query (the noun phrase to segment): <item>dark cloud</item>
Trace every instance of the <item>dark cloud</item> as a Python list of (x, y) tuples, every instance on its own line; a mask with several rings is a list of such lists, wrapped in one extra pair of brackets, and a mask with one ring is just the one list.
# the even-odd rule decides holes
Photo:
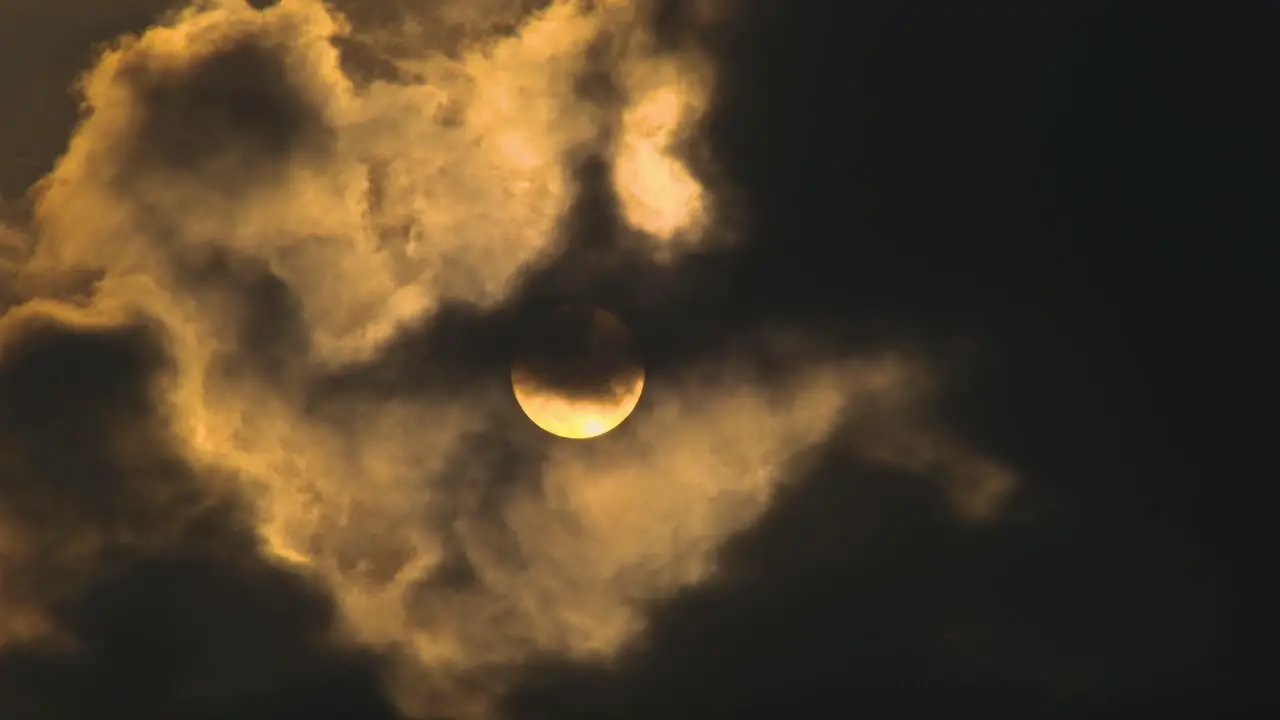
[[(224, 47), (213, 48), (189, 66), (176, 70), (154, 66), (152, 57), (144, 53), (132, 58), (117, 71), (123, 86), (135, 94), (144, 115), (138, 121), (134, 149), (124, 165), (144, 175), (158, 168), (197, 171), (213, 161), (235, 160), (224, 180), (228, 189), (252, 189), (245, 184), (268, 168), (278, 167), (296, 153), (322, 151), (330, 136), (321, 111), (289, 74), (283, 47), (272, 47), (270, 38), (251, 35), (229, 39)], [(208, 182), (222, 173), (202, 172), (202, 181)]]
[(515, 372), (521, 377), (518, 381), (552, 392), (559, 392), (572, 397), (597, 398), (609, 401), (624, 397), (642, 376), (642, 368), (631, 334), (623, 323), (610, 313), (588, 306), (562, 306), (525, 325), (520, 349), (516, 358)]
[(201, 477), (175, 446), (156, 403), (156, 391), (170, 369), (161, 334), (154, 326), (142, 324), (111, 328), (78, 327), (37, 316), (5, 328), (0, 345), (0, 510), (15, 544), (0, 565), (0, 602), (12, 622), (22, 622), (14, 611), (34, 604), (45, 613), (52, 632), (66, 641), (58, 645), (7, 643), (0, 651), (0, 692), (7, 715), (16, 719), (136, 717), (261, 718), (396, 717), (381, 688), (379, 661), (370, 654), (344, 648), (336, 639), (332, 601), (308, 580), (262, 559), (249, 518), (250, 509), (227, 493), (217, 477)]
[[(125, 560), (114, 575), (56, 611), (59, 619), (80, 644), (75, 651), (66, 654), (16, 648), (0, 655), (0, 687), (5, 691), (6, 707), (17, 718), (107, 718), (125, 714), (139, 718), (369, 718), (397, 718), (383, 690), (376, 658), (328, 646), (332, 610), (326, 598), (297, 578), (253, 561), (218, 558), (227, 549), (215, 548), (208, 552), (173, 552)], [(215, 530), (211, 542), (235, 542)]]

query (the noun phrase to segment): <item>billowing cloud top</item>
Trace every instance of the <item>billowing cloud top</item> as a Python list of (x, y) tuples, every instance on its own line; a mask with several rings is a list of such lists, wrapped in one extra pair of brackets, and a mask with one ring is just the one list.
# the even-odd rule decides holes
[[(201, 2), (105, 49), (82, 79), (84, 116), (56, 167), (33, 191), (32, 221), (0, 226), (0, 637), (0, 690), (35, 707), (34, 684), (7, 685), (6, 664), (78, 689), (64, 716), (93, 717), (130, 693), (153, 698), (133, 717), (171, 717), (185, 707), (252, 708), (255, 697), (291, 713), (310, 692), (323, 707), (365, 707), (368, 715), (488, 717), (524, 664), (546, 656), (609, 661), (645, 632), (645, 607), (716, 575), (718, 548), (765, 512), (779, 487), (805, 471), (809, 451), (827, 448), (893, 468), (937, 477), (959, 518), (989, 520), (1015, 484), (1011, 472), (944, 433), (928, 412), (936, 375), (928, 362), (898, 350), (848, 357), (791, 328), (750, 327), (724, 347), (655, 369), (639, 409), (623, 427), (591, 443), (558, 443), (536, 433), (514, 407), (500, 346), (460, 350), (463, 340), (500, 335), (524, 305), (586, 287), (558, 281), (607, 268), (611, 278), (675, 277), (689, 250), (724, 251), (750, 218), (729, 217), (721, 189), (690, 164), (701, 118), (714, 99), (715, 64), (692, 46), (664, 47), (650, 34), (648, 3), (552, 1), (536, 11), (490, 8), (519, 20), (509, 32), (467, 21), (483, 15), (461, 0), (436, 10), (466, 32), (458, 43), (415, 31), (411, 18), (363, 27), (316, 0), (285, 0), (263, 11), (231, 0)], [(161, 623), (169, 643), (198, 645), (232, 665), (150, 668), (124, 647), (128, 623)], [(103, 691), (75, 665), (86, 657), (106, 658), (134, 672)], [(343, 42), (379, 56), (381, 77), (354, 69)], [(662, 298), (642, 283), (627, 290), (638, 320)], [(709, 2), (693, 15), (710, 23), (729, 11)], [(452, 336), (439, 329), (459, 316), (471, 330)], [(144, 673), (168, 684), (161, 694), (141, 685)], [(484, 355), (475, 368), (458, 367), (468, 352)], [(779, 373), (759, 371), (764, 354)]]

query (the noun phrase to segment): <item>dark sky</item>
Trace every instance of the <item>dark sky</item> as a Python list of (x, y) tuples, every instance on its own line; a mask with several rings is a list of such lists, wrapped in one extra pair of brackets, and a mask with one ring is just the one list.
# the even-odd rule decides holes
[[(956, 521), (926, 484), (822, 447), (758, 522), (726, 543), (715, 579), (654, 605), (642, 640), (608, 666), (549, 657), (523, 667), (502, 703), (510, 718), (948, 717), (972, 712), (1023, 717), (1096, 717), (1113, 710), (1158, 715), (1185, 708), (1258, 707), (1267, 668), (1258, 662), (1265, 514), (1253, 497), (1272, 473), (1255, 466), (1262, 364), (1250, 350), (1268, 271), (1252, 208), (1259, 101), (1238, 92), (1263, 58), (1244, 22), (1135, 2), (753, 2), (725, 33), (708, 39), (722, 63), (723, 83), (707, 129), (716, 156), (755, 218), (747, 246), (725, 256), (696, 257), (633, 282), (674, 282), (668, 301), (638, 314), (637, 333), (652, 341), (658, 367), (712, 354), (746, 328), (768, 321), (813, 329), (833, 348), (855, 351), (892, 340), (947, 354), (972, 344), (971, 364), (942, 400), (941, 414), (971, 445), (1007, 461), (1033, 482), (1001, 520), (979, 528)], [(323, 642), (334, 611), (328, 597), (238, 547), (251, 545), (249, 523), (231, 497), (172, 555), (129, 560), (55, 610), (86, 650), (74, 656), (0, 650), (0, 716), (7, 718), (395, 718), (378, 680), (382, 659)], [(138, 387), (165, 361), (148, 325), (68, 335), (36, 328), (0, 365), (0, 502), (19, 515), (53, 506), (127, 525), (168, 509), (114, 507), (111, 490), (185, 472), (177, 456), (131, 466), (108, 439), (152, 426)], [(0, 196), (11, 201), (49, 169), (69, 134), (75, 106), (66, 89), (100, 42), (144, 26), (166, 3), (0, 2)], [(507, 315), (479, 324), (461, 310), (426, 330), (451, 337), (460, 375), (475, 370)], [(179, 667), (229, 678), (222, 701), (177, 710)], [(32, 490), (19, 478), (33, 467), (56, 481)], [(74, 459), (47, 448), (54, 436), (85, 451)], [(225, 667), (225, 658), (257, 658), (262, 668)], [(625, 304), (626, 283), (597, 278)], [(682, 33), (678, 7), (659, 31)], [(53, 575), (63, 559), (37, 563)]]

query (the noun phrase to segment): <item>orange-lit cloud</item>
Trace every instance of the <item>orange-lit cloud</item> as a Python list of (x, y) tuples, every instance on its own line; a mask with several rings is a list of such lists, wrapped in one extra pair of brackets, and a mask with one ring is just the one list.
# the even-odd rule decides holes
[[(680, 156), (710, 103), (715, 69), (705, 57), (655, 48), (637, 4), (553, 1), (506, 35), (478, 35), (452, 55), (407, 40), (415, 33), (362, 32), (319, 1), (287, 0), (264, 12), (227, 0), (203, 2), (105, 51), (82, 81), (86, 115), (57, 166), (38, 188), (34, 230), (40, 240), (29, 262), (0, 234), (0, 277), (90, 271), (104, 275), (90, 304), (38, 301), (4, 316), (11, 326), (34, 314), (111, 327), (144, 315), (161, 325), (173, 365), (157, 397), (168, 429), (211, 491), (249, 499), (257, 533), (271, 561), (309, 578), (335, 598), (343, 637), (401, 653), (390, 683), (404, 712), (489, 713), (495, 686), (473, 678), (544, 653), (608, 659), (644, 628), (643, 604), (711, 577), (718, 544), (754, 522), (804, 451), (833, 441), (874, 460), (917, 471), (939, 470), (960, 514), (977, 521), (995, 515), (1014, 482), (1008, 470), (967, 450), (925, 421), (930, 367), (894, 354), (849, 360), (797, 345), (788, 377), (766, 384), (733, 363), (688, 368), (647, 385), (645, 399), (625, 426), (590, 443), (533, 447), (505, 422), (513, 406), (505, 374), (465, 397), (346, 397), (314, 400), (309, 382), (380, 355), (396, 338), (454, 300), (492, 309), (506, 300), (523, 272), (554, 257), (575, 195), (573, 166), (591, 154), (607, 155), (625, 224), (645, 237), (655, 262), (671, 258), (716, 229), (715, 195)], [(233, 371), (259, 354), (244, 329), (272, 311), (248, 298), (249, 276), (278, 281), (293, 302), (268, 340), (285, 344), (276, 375)], [(334, 36), (396, 46), (387, 54), (408, 80), (355, 84), (343, 71)], [(575, 84), (602, 38), (628, 35), (604, 56), (621, 94), (617, 106), (582, 95)], [(490, 498), (511, 472), (471, 443), (505, 433), (533, 482), (519, 482)], [(36, 602), (15, 603), (0, 640), (48, 633)], [(30, 540), (30, 530), (0, 523), (0, 550)], [(460, 562), (467, 567), (467, 581), (439, 581), (442, 569)], [(164, 522), (157, 519), (148, 542), (164, 542)], [(464, 18), (472, 11), (460, 0), (444, 5)]]

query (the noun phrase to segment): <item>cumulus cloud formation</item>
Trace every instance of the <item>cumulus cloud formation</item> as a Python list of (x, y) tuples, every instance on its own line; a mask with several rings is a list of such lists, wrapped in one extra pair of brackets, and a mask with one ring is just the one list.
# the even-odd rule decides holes
[(89, 113), (45, 190), (38, 211), (44, 233), (36, 264), (88, 263), (122, 273), (172, 274), (177, 266), (199, 265), (218, 247), (262, 261), (295, 292), (319, 357), (340, 361), (369, 354), (400, 325), (451, 298), (487, 304), (499, 301), (519, 270), (555, 247), (558, 223), (573, 200), (570, 170), (581, 159), (619, 144), (628, 216), (659, 244), (694, 225), (705, 211), (696, 183), (670, 154), (676, 126), (699, 111), (709, 90), (708, 71), (679, 72), (635, 43), (612, 51), (645, 122), (615, 119), (615, 109), (589, 101), (576, 87), (601, 39), (636, 22), (626, 3), (586, 12), (578, 3), (554, 3), (526, 20), (518, 34), (479, 42), (456, 58), (434, 54), (400, 62), (422, 80), (410, 84), (378, 82), (357, 93), (342, 72), (332, 37), (349, 32), (344, 21), (317, 3), (283, 3), (261, 13), (238, 3), (216, 3), (187, 11), (172, 23), (118, 43), (82, 81)]
[[(52, 173), (37, 185), (31, 226), (0, 229), (0, 376), (3, 387), (0, 523), (0, 665), (76, 677), (78, 657), (115, 657), (124, 639), (79, 620), (84, 604), (121, 606), (128, 592), (177, 608), (183, 593), (211, 592), (244, 627), (274, 626), (272, 637), (226, 636), (174, 611), (172, 643), (202, 643), (249, 666), (186, 668), (140, 717), (167, 717), (187, 704), (237, 710), (236, 697), (288, 695), (315, 708), (361, 707), (413, 716), (491, 717), (522, 664), (547, 655), (606, 662), (644, 632), (648, 605), (715, 576), (718, 548), (765, 513), (779, 487), (803, 471), (805, 451), (833, 444), (869, 461), (936, 477), (966, 522), (995, 518), (1015, 482), (1011, 472), (954, 439), (927, 418), (934, 374), (927, 361), (889, 350), (852, 358), (762, 327), (748, 331), (743, 348), (767, 347), (783, 370), (764, 379), (746, 349), (702, 356), (653, 375), (637, 412), (618, 430), (589, 443), (551, 443), (517, 414), (505, 373), (472, 377), (461, 390), (437, 391), (429, 370), (454, 351), (425, 331), (451, 308), (465, 307), (481, 323), (529, 297), (530, 278), (564, 260), (584, 194), (581, 167), (600, 161), (631, 259), (650, 268), (678, 264), (690, 250), (720, 248), (733, 223), (687, 156), (715, 90), (715, 64), (691, 47), (665, 48), (649, 31), (649, 5), (641, 2), (441, 3), (435, 8), (463, 40), (416, 32), (408, 14), (364, 26), (313, 0), (284, 0), (261, 11), (234, 0), (208, 0), (108, 46), (82, 80), (84, 116)], [(421, 391), (318, 390), (347, 371), (376, 364), (407, 336), (420, 336), (417, 376), (392, 379)], [(395, 78), (354, 79), (340, 41), (358, 43), (395, 71)], [(346, 701), (323, 701), (326, 679), (356, 667)], [(96, 717), (116, 700), (102, 703), (48, 711), (52, 717)], [(692, 15), (708, 23), (729, 12), (725, 3), (699, 3)], [(290, 712), (305, 706), (263, 700), (252, 712)], [(491, 16), (511, 16), (506, 31), (477, 20), (486, 6)], [(157, 590), (163, 569), (190, 586)], [(120, 608), (111, 623), (144, 622)]]

